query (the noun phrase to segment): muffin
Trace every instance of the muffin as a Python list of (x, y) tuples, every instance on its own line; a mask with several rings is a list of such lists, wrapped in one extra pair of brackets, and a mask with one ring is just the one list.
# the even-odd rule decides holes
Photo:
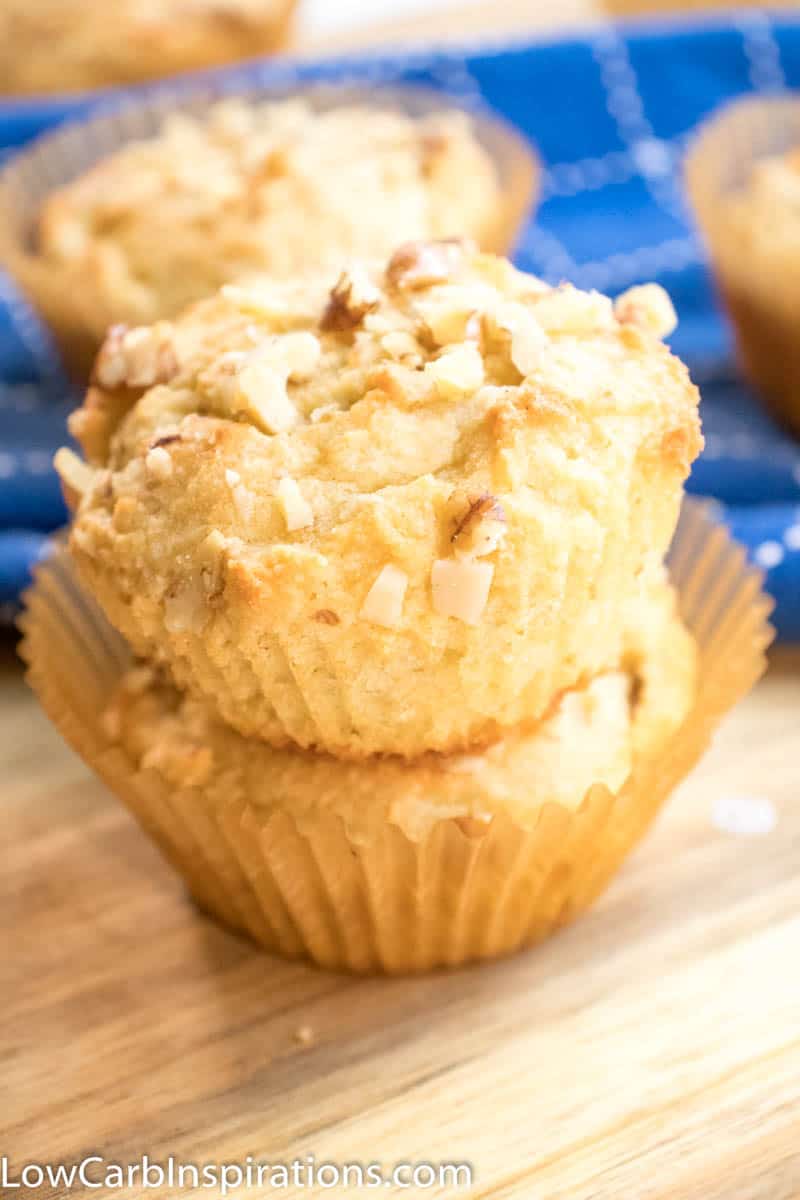
[(117, 0), (103, 7), (102, 18), (90, 0), (4, 0), (0, 13), (0, 94), (25, 95), (76, 91), (137, 82), (256, 56), (280, 48), (285, 36), (294, 0)]
[[(467, 235), (487, 249), (507, 251), (530, 199), (533, 183), (533, 157), (524, 142), (499, 122), (443, 107), (442, 97), (413, 89), (370, 97), (345, 89), (321, 89), (304, 96), (267, 101), (237, 98), (166, 113), (157, 105), (54, 134), (29, 154), (30, 162), (14, 163), (6, 173), (3, 258), (54, 330), (68, 359), (84, 377), (108, 327), (116, 323), (145, 324), (170, 317), (229, 282), (261, 274), (287, 278), (340, 266), (350, 258), (388, 255), (402, 240)], [(51, 182), (37, 198), (38, 187), (49, 171)], [(73, 181), (52, 186), (69, 171)], [(34, 230), (27, 227), (31, 213), (38, 213)]]
[(800, 435), (800, 102), (794, 97), (749, 98), (733, 104), (709, 121), (697, 138), (688, 159), (687, 174), (690, 194), (709, 248), (711, 265), (723, 300), (733, 323), (742, 370), (776, 416)]
[[(311, 955), (325, 965), (359, 970), (424, 968), (509, 952), (540, 937), (583, 907), (582, 891), (599, 867), (605, 878), (613, 872), (647, 822), (659, 794), (627, 800), (622, 791), (636, 770), (659, 759), (689, 712), (695, 693), (695, 647), (675, 614), (671, 589), (662, 584), (642, 611), (643, 626), (631, 631), (625, 664), (557, 697), (546, 717), (532, 730), (516, 730), (486, 751), (448, 757), (428, 753), (411, 763), (390, 756), (352, 764), (295, 749), (278, 750), (232, 731), (206, 704), (176, 690), (163, 676), (141, 665), (123, 677), (104, 716), (105, 735), (123, 753), (123, 795), (146, 790), (157, 837), (203, 907), (274, 951)], [(177, 841), (169, 822), (186, 823)], [(440, 860), (434, 846), (455, 845)], [(522, 849), (525, 869), (512, 869)], [(477, 860), (465, 872), (463, 857)]]
[(503, 260), (455, 242), (403, 244), (384, 267), (354, 264), (336, 277), (230, 286), (173, 322), (113, 331), (98, 357), (92, 389), (71, 423), (88, 463), (62, 453), (58, 464), (76, 509), (69, 543), (83, 581), (140, 657), (167, 665), (175, 682), (245, 736), (356, 759), (379, 753), (414, 757), (429, 751), (453, 753), (496, 741), (517, 725), (541, 721), (559, 694), (619, 665), (632, 615), (658, 579), (679, 511), (683, 481), (701, 444), (695, 389), (684, 366), (658, 340), (675, 320), (666, 294), (656, 287), (637, 288), (613, 302), (566, 286), (552, 289)]
[(742, 552), (696, 503), (686, 503), (668, 562), (682, 619), (662, 578), (633, 612), (616, 666), (553, 698), (549, 711), (535, 724), (510, 730), (500, 743), (451, 757), (426, 752), (413, 762), (389, 755), (351, 763), (297, 749), (274, 749), (223, 724), (209, 704), (177, 689), (163, 669), (143, 664), (132, 669), (129, 650), (78, 585), (66, 546), (56, 545), (27, 598), (21, 653), (29, 665), (29, 680), (64, 737), (130, 809), (208, 911), (269, 949), (338, 969), (391, 972), (426, 969), (507, 953), (533, 942), (581, 912), (601, 892), (668, 795), (701, 755), (722, 715), (760, 676), (771, 632), (765, 620), (770, 606)]

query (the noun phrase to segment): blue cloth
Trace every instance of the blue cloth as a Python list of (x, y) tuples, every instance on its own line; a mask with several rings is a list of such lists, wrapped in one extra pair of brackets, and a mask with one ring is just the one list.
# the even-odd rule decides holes
[[(682, 319), (672, 345), (689, 363), (702, 390), (707, 449), (692, 474), (690, 490), (717, 498), (723, 515), (763, 569), (776, 602), (776, 621), (781, 637), (800, 640), (800, 448), (774, 425), (737, 378), (732, 362), (730, 335), (716, 308), (702, 251), (686, 211), (679, 167), (688, 140), (698, 121), (722, 102), (742, 93), (800, 86), (800, 21), (754, 11), (725, 16), (713, 23), (599, 29), (581, 39), (529, 42), (340, 59), (321, 63), (262, 62), (211, 74), (234, 87), (240, 82), (266, 81), (281, 85), (313, 79), (382, 84), (417, 82), (442, 89), (467, 106), (490, 105), (519, 126), (537, 145), (546, 166), (542, 207), (520, 238), (516, 259), (521, 266), (555, 282), (563, 278), (614, 293), (640, 280), (658, 279), (670, 290)], [(0, 466), (0, 603), (14, 601), (46, 536), (65, 517), (48, 459), (65, 436), (64, 417), (71, 401), (49, 339), (9, 284), (0, 277)], [(0, 153), (7, 152), (41, 131), (110, 101), (105, 97), (0, 104)]]

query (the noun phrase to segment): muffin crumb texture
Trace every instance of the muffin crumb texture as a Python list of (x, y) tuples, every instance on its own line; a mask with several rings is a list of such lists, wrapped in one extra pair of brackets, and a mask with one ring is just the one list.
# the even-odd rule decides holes
[(552, 288), (462, 241), (403, 244), (384, 265), (368, 261), (286, 282), (265, 278), (228, 288), (152, 331), (111, 331), (85, 402), (70, 423), (89, 464), (61, 455), (58, 464), (76, 511), (70, 544), (84, 580), (140, 656), (167, 664), (177, 685), (208, 701), (232, 727), (278, 746), (292, 743), (355, 758), (376, 753), (454, 752), (491, 743), (522, 721), (540, 719), (559, 693), (619, 664), (629, 617), (653, 587), (676, 523), (684, 478), (701, 445), (696, 392), (683, 365), (660, 343), (674, 318), (668, 297), (655, 285), (634, 289), (616, 301), (566, 285)]

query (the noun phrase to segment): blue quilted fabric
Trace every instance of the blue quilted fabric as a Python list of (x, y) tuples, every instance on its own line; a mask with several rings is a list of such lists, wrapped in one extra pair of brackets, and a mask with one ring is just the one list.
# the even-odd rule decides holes
[[(690, 480), (690, 491), (715, 498), (721, 514), (767, 574), (767, 585), (776, 601), (776, 622), (780, 637), (800, 640), (800, 448), (772, 423), (739, 380), (732, 360), (730, 335), (716, 308), (703, 253), (685, 206), (679, 165), (696, 122), (724, 101), (742, 93), (800, 87), (800, 22), (751, 10), (704, 24), (601, 28), (580, 39), (513, 43), (341, 59), (320, 63), (257, 63), (220, 73), (233, 89), (241, 80), (285, 83), (324, 80), (382, 83), (417, 82), (442, 89), (467, 106), (490, 105), (519, 126), (537, 145), (546, 167), (542, 206), (519, 240), (517, 263), (553, 282), (564, 278), (614, 293), (638, 281), (657, 279), (671, 292), (682, 320), (672, 345), (689, 363), (702, 391), (707, 447)], [(73, 402), (48, 336), (6, 278), (0, 277), (0, 603), (7, 619), (32, 564), (46, 549), (48, 533), (66, 516), (49, 461), (65, 435), (65, 417)], [(105, 97), (0, 104), (0, 154), (9, 154), (37, 133), (110, 101)]]

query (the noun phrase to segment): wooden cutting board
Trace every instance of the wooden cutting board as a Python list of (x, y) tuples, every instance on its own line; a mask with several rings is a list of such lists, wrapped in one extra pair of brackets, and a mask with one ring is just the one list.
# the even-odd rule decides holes
[[(11, 1180), (25, 1163), (75, 1163), (92, 1154), (114, 1163), (174, 1159), (187, 1163), (287, 1162), (313, 1154), (318, 1162), (426, 1160), (471, 1163), (473, 1183), (469, 1189), (384, 1190), (384, 1194), (531, 1200), (798, 1200), (800, 1190), (800, 650), (776, 653), (767, 677), (727, 722), (712, 750), (590, 916), (538, 949), (502, 964), (407, 981), (359, 981), (269, 959), (201, 917), (131, 819), (60, 741), (25, 688), (10, 643), (0, 661), (0, 779), (4, 854), (0, 882), (0, 1155), (8, 1155)], [(447, 27), (475, 32), (512, 15), (536, 23), (538, 7), (512, 3), (482, 7)], [(180, 1196), (177, 1186), (114, 1193), (75, 1186), (69, 1196)], [(232, 1194), (300, 1196), (355, 1194), (308, 1187)], [(9, 1190), (0, 1183), (2, 1199), (66, 1195), (65, 1189)], [(731, 833), (731, 821), (765, 830), (771, 815), (778, 822), (770, 832)]]
[[(174, 1156), (184, 1162), (286, 1161), (313, 1153), (318, 1161), (427, 1160), (472, 1163), (475, 1184), (469, 1191), (436, 1188), (418, 1195), (565, 1200), (795, 1200), (800, 1194), (800, 805), (797, 759), (800, 650), (779, 653), (766, 679), (726, 722), (716, 744), (592, 914), (536, 950), (500, 964), (406, 981), (355, 980), (269, 959), (202, 917), (125, 811), (66, 749), (22, 686), (9, 650), (0, 679), (0, 727), (3, 731), (3, 870), (0, 874), (0, 1149), (18, 1169), (26, 1162), (73, 1162), (94, 1153), (117, 1163)], [(724, 800), (738, 818), (763, 818), (771, 805), (778, 822), (772, 833), (734, 835), (715, 824)], [(182, 1193), (166, 1186), (143, 1194), (161, 1198)], [(274, 1195), (338, 1195), (301, 1188)], [(120, 1195), (77, 1188), (70, 1196)]]

